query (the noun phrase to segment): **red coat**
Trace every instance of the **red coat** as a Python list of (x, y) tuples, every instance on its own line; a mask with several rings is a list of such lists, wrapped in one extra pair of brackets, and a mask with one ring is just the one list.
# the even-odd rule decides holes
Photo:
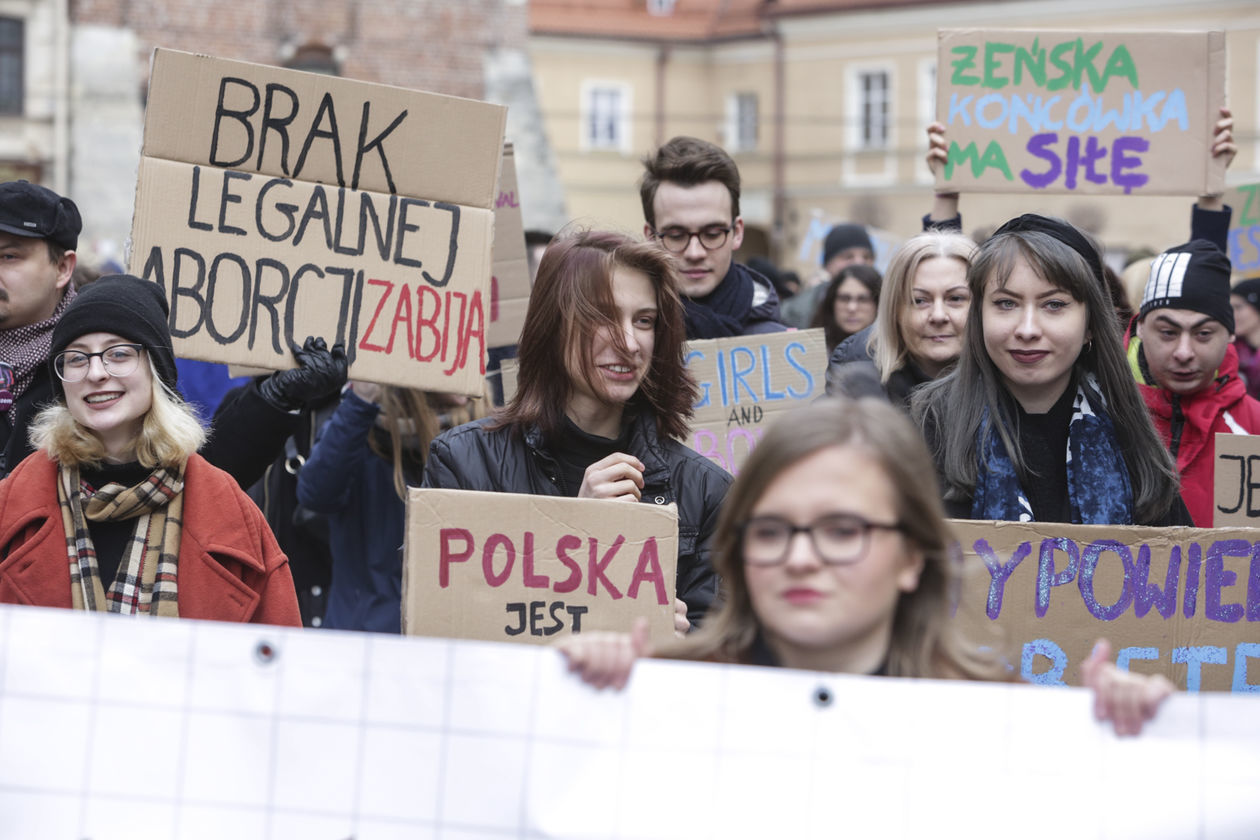
[(1214, 442), (1216, 433), (1260, 434), (1260, 403), (1246, 394), (1246, 387), (1238, 374), (1238, 357), (1234, 346), (1230, 345), (1211, 385), (1191, 395), (1180, 397), (1165, 389), (1139, 381), (1139, 387), (1155, 426), (1166, 446), (1175, 453), (1181, 478), (1181, 494), (1196, 526), (1212, 527), (1214, 512)]
[[(189, 618), (301, 626), (298, 604), (287, 560), (257, 506), (228, 475), (194, 454), (187, 463), (177, 583), (179, 616)], [(28, 456), (0, 485), (0, 603), (72, 608), (72, 596), (65, 534), (56, 491), (57, 466), (41, 451)]]

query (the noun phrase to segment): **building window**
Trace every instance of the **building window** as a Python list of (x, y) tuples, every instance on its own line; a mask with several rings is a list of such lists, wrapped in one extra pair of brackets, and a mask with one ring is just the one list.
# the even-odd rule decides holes
[(291, 69), (317, 73), (325, 75), (340, 76), (340, 68), (332, 49), (322, 44), (306, 44), (295, 49), (292, 56), (284, 62), (284, 66)]
[(24, 112), (24, 23), (22, 19), (0, 17), (0, 114), (19, 115)]
[(727, 121), (725, 137), (728, 152), (746, 152), (755, 151), (757, 147), (759, 122), (757, 94), (744, 92), (731, 94), (727, 100)]
[(890, 75), (884, 71), (866, 71), (858, 73), (859, 115), (859, 143), (862, 148), (885, 148), (889, 141), (890, 99)]
[(629, 122), (630, 94), (628, 86), (623, 84), (595, 82), (584, 84), (582, 96), (582, 148), (589, 150), (626, 150), (630, 149)]
[(646, 0), (646, 7), (649, 14), (656, 16), (672, 16), (675, 5), (675, 0)]

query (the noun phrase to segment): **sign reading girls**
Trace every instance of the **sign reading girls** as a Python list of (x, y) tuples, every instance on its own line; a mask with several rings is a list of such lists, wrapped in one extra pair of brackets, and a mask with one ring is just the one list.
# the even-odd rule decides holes
[(501, 106), (332, 77), (158, 49), (154, 54), (132, 233), (131, 272), (161, 284), (167, 292), (176, 351), (180, 356), (266, 368), (291, 367), (290, 347), (312, 334), (346, 344), (353, 378), (467, 394), (481, 393), (490, 302), (491, 246), (506, 109)]
[(985, 644), (997, 629), (1007, 644), (1011, 663), (1027, 682), (1080, 685), (1080, 667), (1099, 637), (1111, 641), (1119, 668), (1162, 673), (1183, 689), (1260, 692), (1260, 528), (1205, 529), (958, 521), (951, 524), (963, 551), (963, 584), (957, 613), (971, 639)]
[(686, 364), (700, 388), (686, 443), (734, 475), (760, 440), (766, 428), (784, 412), (823, 395), (826, 369), (829, 359), (823, 329), (812, 329), (739, 337), (693, 341), (686, 344)]
[(947, 127), (948, 161), (938, 175), (936, 188), (988, 192), (1144, 193), (1196, 195), (1223, 192), (1225, 165), (1210, 156), (1212, 128), (1225, 99), (1225, 44), (1223, 32), (1090, 32), (1039, 30), (942, 30), (938, 31), (937, 119)]
[(678, 520), (675, 507), (522, 494), (409, 488), (403, 574), (403, 630), (404, 634), (548, 644), (559, 634), (601, 630), (627, 631), (637, 616), (648, 617), (654, 642), (662, 643), (672, 638), (678, 543)]

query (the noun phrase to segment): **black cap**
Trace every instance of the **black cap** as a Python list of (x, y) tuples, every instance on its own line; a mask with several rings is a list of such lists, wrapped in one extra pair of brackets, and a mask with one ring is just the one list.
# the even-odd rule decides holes
[(178, 373), (172, 348), (168, 317), (169, 309), (164, 291), (159, 284), (129, 275), (106, 275), (83, 287), (61, 316), (53, 330), (49, 364), (52, 381), (59, 397), (64, 397), (62, 384), (53, 367), (56, 356), (75, 340), (85, 335), (98, 332), (112, 333), (144, 346), (152, 359), (159, 376), (173, 393), (176, 389)]
[(81, 217), (74, 202), (44, 187), (21, 180), (0, 183), (0, 230), (15, 235), (48, 240), (68, 251), (76, 250), (78, 237), (82, 227)]
[(1231, 261), (1211, 241), (1197, 239), (1166, 251), (1155, 258), (1151, 265), (1149, 279), (1145, 288), (1139, 313), (1140, 317), (1157, 308), (1183, 309), (1204, 314), (1222, 323), (1231, 334), (1234, 330), (1234, 320), (1230, 297)]

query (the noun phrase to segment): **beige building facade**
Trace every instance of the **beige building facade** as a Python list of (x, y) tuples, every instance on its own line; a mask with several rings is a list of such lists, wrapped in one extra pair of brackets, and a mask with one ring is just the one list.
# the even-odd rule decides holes
[[(857, 221), (888, 232), (890, 243), (917, 232), (932, 200), (931, 176), (924, 162), (926, 127), (935, 115), (936, 29), (1013, 27), (1097, 30), (1224, 30), (1227, 44), (1227, 97), (1235, 116), (1239, 153), (1227, 177), (1231, 185), (1260, 182), (1260, 4), (1251, 0), (1009, 0), (1005, 2), (706, 2), (702, 0), (532, 0), (530, 49), (543, 120), (565, 192), (568, 216), (581, 224), (642, 233), (643, 219), (637, 193), (641, 157), (670, 136), (688, 133), (720, 144), (733, 154), (743, 176), (742, 213), (749, 231), (741, 257), (769, 253), (779, 264), (805, 272), (816, 266), (821, 238), (834, 221)], [(1024, 211), (1063, 215), (1097, 236), (1116, 260), (1132, 249), (1165, 247), (1187, 239), (1191, 196), (1096, 197), (1067, 194), (964, 194), (961, 207), (967, 231), (992, 226)]]

